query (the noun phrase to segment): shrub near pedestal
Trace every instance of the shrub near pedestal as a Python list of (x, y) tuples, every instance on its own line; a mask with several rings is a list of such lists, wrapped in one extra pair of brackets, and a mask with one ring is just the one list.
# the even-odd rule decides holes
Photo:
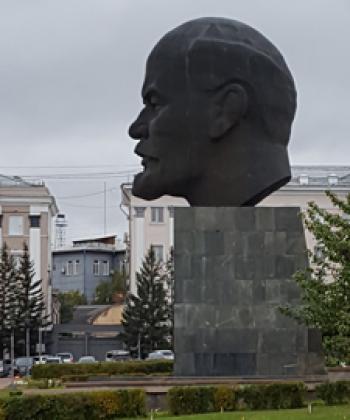
[(68, 364), (57, 364), (37, 365), (33, 366), (32, 375), (33, 379), (54, 378), (60, 378), (68, 376), (93, 376), (104, 375), (108, 376), (129, 375), (135, 375), (168, 374), (173, 372), (173, 362), (168, 360), (158, 360), (156, 361), (137, 361), (115, 362), (102, 362), (91, 364), (80, 364), (76, 363)]
[(169, 390), (168, 395), (168, 403), (170, 413), (176, 415), (202, 413), (225, 410), (232, 411), (238, 408), (246, 408), (256, 410), (263, 409), (286, 408), (298, 408), (303, 406), (306, 393), (306, 386), (302, 383), (276, 383), (278, 384), (260, 385), (248, 385), (235, 388), (226, 386), (214, 387), (198, 387), (194, 386), (180, 387), (175, 387)]
[(17, 420), (65, 420), (69, 419), (80, 420), (89, 420), (112, 419), (119, 417), (128, 417), (133, 418), (146, 415), (145, 400), (145, 395), (143, 390), (119, 390), (117, 391), (105, 391), (63, 394), (55, 395), (38, 395), (15, 397), (11, 397), (6, 400), (4, 404), (4, 410), (6, 414), (6, 419)]

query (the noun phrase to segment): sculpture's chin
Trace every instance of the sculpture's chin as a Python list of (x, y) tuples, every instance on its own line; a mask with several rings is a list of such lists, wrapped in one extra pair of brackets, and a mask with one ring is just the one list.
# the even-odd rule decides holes
[(141, 172), (136, 175), (133, 182), (132, 190), (132, 194), (137, 197), (147, 200), (152, 200), (156, 199), (160, 197), (164, 194), (159, 191), (159, 180), (155, 180), (157, 181), (153, 183), (151, 177), (146, 174), (146, 172)]

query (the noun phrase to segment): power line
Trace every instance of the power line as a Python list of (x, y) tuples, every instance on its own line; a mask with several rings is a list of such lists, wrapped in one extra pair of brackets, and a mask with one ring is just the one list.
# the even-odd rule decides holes
[[(104, 209), (105, 206), (100, 206), (82, 205), (69, 203), (65, 202), (64, 205), (64, 206), (73, 207), (89, 209)], [(105, 208), (112, 209), (119, 209), (119, 206), (115, 206), (117, 205), (113, 206), (108, 206)]]
[(21, 175), (21, 179), (22, 178), (30, 180), (42, 179), (71, 180), (84, 180), (95, 179), (118, 178), (123, 178), (133, 176), (135, 173), (135, 171), (123, 171), (125, 172), (119, 171), (121, 172), (103, 172), (81, 173), (67, 173), (61, 174), (57, 173), (49, 174), (24, 175)]
[[(99, 191), (98, 191), (91, 193), (83, 194), (79, 195), (75, 195), (67, 196), (56, 197), (56, 199), (69, 199), (78, 198), (82, 198), (104, 194), (105, 191), (103, 190)], [(116, 186), (108, 189), (107, 188), (106, 192), (117, 190)]]
[[(39, 166), (38, 165), (32, 166), (1, 166), (0, 169), (49, 169), (54, 168), (61, 169), (85, 168), (114, 167), (119, 167), (115, 164), (97, 164), (99, 165), (93, 164), (95, 165), (61, 165)], [(126, 164), (122, 166), (133, 168), (136, 168), (140, 165), (130, 164)]]

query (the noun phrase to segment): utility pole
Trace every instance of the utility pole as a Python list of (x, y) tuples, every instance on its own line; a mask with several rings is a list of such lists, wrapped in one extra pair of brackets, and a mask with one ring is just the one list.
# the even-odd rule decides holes
[(28, 325), (26, 327), (26, 357), (30, 357), (30, 329)]
[(138, 335), (138, 360), (141, 360), (141, 337), (139, 332)]
[(40, 326), (38, 331), (39, 337), (39, 350), (38, 352), (40, 357), (42, 354), (42, 329)]
[(107, 208), (106, 203), (107, 205), (106, 188), (106, 182), (104, 182), (104, 235), (106, 235), (107, 216)]
[(14, 348), (15, 343), (14, 334), (14, 328), (12, 328), (11, 331), (11, 341), (10, 345), (11, 349), (11, 361), (12, 377), (14, 377), (15, 365)]

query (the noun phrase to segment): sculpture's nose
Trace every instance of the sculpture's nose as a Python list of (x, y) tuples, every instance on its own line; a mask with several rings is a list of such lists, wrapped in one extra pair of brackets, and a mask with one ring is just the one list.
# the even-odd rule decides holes
[(136, 120), (130, 125), (129, 130), (129, 136), (134, 139), (137, 140), (143, 138), (147, 138), (148, 136), (148, 125), (144, 117), (143, 111), (142, 111)]

